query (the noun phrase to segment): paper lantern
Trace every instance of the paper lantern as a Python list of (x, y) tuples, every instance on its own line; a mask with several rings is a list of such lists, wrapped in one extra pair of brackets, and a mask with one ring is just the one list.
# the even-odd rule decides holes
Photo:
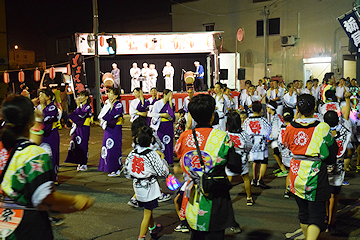
[(52, 66), (49, 70), (49, 77), (52, 79), (56, 78), (55, 77), (55, 68), (53, 67)]
[(72, 74), (71, 70), (71, 66), (69, 62), (67, 65), (67, 75), (71, 75)]
[(105, 41), (103, 36), (100, 36), (99, 41), (100, 46), (103, 47), (105, 43), (103, 42)]
[(111, 87), (109, 88), (113, 87), (114, 82), (113, 75), (110, 73), (105, 73), (102, 78), (102, 80), (104, 84), (105, 87)]
[(34, 79), (37, 83), (40, 79), (40, 69), (39, 71), (37, 67), (36, 70), (34, 72)]
[(169, 189), (169, 190), (174, 191), (178, 189), (180, 186), (181, 188), (181, 183), (179, 181), (173, 174), (169, 174), (167, 178), (166, 179), (166, 184)]
[(6, 70), (3, 75), (3, 79), (4, 83), (8, 84), (10, 81), (9, 74)]
[(18, 74), (18, 79), (20, 83), (24, 83), (25, 79), (25, 74), (21, 69), (20, 72)]

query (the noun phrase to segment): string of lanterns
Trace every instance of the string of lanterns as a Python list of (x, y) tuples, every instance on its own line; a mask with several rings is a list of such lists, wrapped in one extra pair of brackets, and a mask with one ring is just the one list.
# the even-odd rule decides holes
[[(14, 72), (12, 71), (5, 70), (3, 74), (3, 81), (5, 84), (9, 84), (10, 82), (10, 76), (9, 72)], [(18, 73), (18, 80), (20, 83), (24, 83), (25, 81), (25, 73), (22, 68)], [(40, 82), (41, 74), (41, 73), (37, 66), (36, 69), (34, 71), (34, 81), (38, 82), (39, 80)], [(56, 74), (54, 65), (52, 65), (49, 70), (49, 76), (52, 80), (55, 78)], [(67, 69), (67, 75), (71, 75), (71, 68), (70, 63), (67, 63), (66, 67)], [(59, 63), (61, 64), (56, 64), (56, 66), (60, 65), (64, 65), (64, 63)], [(93, 56), (92, 56), (84, 59), (93, 58)]]

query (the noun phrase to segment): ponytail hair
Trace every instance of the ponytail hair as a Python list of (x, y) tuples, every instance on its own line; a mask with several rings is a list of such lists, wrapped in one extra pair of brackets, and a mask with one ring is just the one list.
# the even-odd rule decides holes
[(15, 145), (17, 140), (27, 129), (29, 125), (34, 119), (34, 108), (33, 104), (29, 98), (19, 95), (15, 94), (11, 94), (3, 101), (2, 108), (2, 115), (4, 122), (3, 126), (0, 133), (2, 142), (5, 148), (8, 150), (12, 149)]

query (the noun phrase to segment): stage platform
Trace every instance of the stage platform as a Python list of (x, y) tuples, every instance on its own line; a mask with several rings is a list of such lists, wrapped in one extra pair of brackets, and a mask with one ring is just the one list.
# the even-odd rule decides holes
[[(177, 92), (173, 93), (173, 98), (175, 101), (175, 110), (177, 111), (182, 108), (184, 99), (188, 96), (187, 92), (182, 92), (176, 93)], [(129, 106), (132, 100), (135, 99), (134, 95), (132, 94), (124, 94), (122, 95), (121, 96), (121, 102), (122, 102), (125, 114), (129, 114)], [(238, 100), (240, 93), (236, 91), (232, 91), (231, 95), (237, 106), (238, 104)], [(208, 94), (208, 92), (197, 92), (193, 94), (195, 95), (200, 94)], [(147, 99), (147, 98), (151, 98), (151, 94), (144, 94), (144, 98)], [(103, 101), (107, 100), (107, 96), (102, 96)]]

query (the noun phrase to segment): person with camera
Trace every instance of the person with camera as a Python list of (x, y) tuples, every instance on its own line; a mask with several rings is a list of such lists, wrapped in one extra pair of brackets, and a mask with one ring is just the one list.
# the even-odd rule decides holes
[(199, 94), (193, 98), (189, 105), (189, 112), (197, 124), (194, 130), (188, 130), (182, 133), (175, 147), (175, 151), (180, 160), (181, 168), (191, 178), (186, 182), (187, 186), (184, 194), (180, 218), (186, 219), (191, 229), (191, 239), (210, 239), (215, 240), (224, 238), (225, 229), (236, 225), (232, 204), (229, 192), (231, 186), (225, 172), (225, 165), (232, 171), (236, 171), (236, 168), (240, 169), (240, 161), (236, 161), (237, 158), (229, 156), (234, 152), (233, 143), (226, 132), (211, 127), (214, 118), (215, 104), (215, 99), (209, 95)]

